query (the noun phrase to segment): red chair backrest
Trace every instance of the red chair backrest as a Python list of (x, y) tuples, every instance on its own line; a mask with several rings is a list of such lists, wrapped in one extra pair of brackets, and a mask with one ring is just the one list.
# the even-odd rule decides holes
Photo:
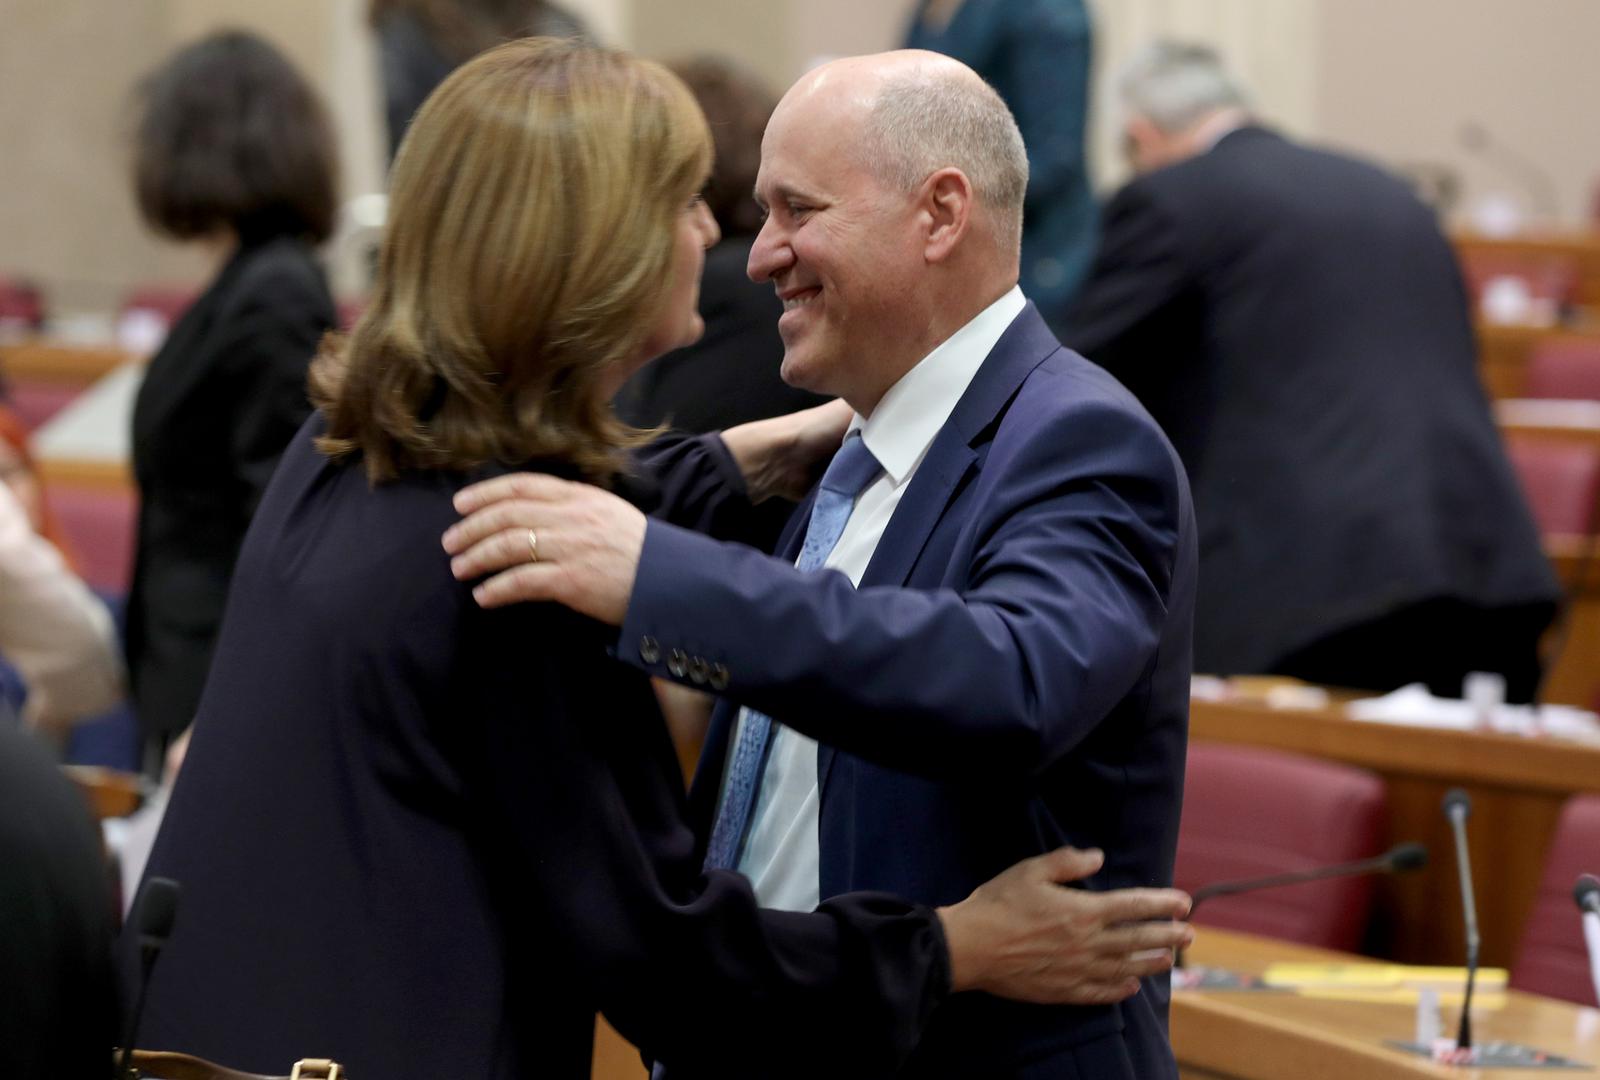
[(0, 321), (17, 324), (23, 328), (34, 332), (40, 329), (44, 321), (44, 305), (42, 295), (37, 287), (22, 281), (0, 277)]
[(199, 295), (195, 289), (189, 287), (152, 285), (135, 287), (124, 298), (121, 310), (123, 314), (133, 310), (146, 310), (161, 316), (169, 327), (173, 326)]
[(1511, 433), (1506, 435), (1506, 449), (1519, 478), (1530, 508), (1542, 534), (1590, 534), (1596, 529), (1596, 503), (1600, 498), (1600, 448), (1580, 442)]
[(1544, 874), (1510, 973), (1511, 987), (1592, 1006), (1598, 1004), (1590, 972), (1581, 918), (1573, 897), (1574, 884), (1581, 873), (1600, 873), (1600, 795), (1578, 795), (1569, 800), (1562, 812), (1545, 864)]
[(46, 495), (64, 536), (76, 555), (80, 574), (88, 584), (104, 593), (119, 596), (126, 593), (130, 579), (137, 515), (137, 496), (130, 490), (63, 485), (49, 485)]
[(1533, 398), (1582, 399), (1600, 401), (1600, 341), (1580, 338), (1555, 338), (1539, 342), (1529, 357), (1523, 396)]
[[(1385, 786), (1377, 776), (1350, 766), (1252, 747), (1199, 742), (1190, 744), (1175, 874), (1176, 886), (1188, 890), (1220, 881), (1260, 877), (1368, 857), (1381, 852), (1386, 824)], [(1195, 914), (1195, 922), (1350, 952), (1360, 947), (1375, 886), (1370, 876), (1284, 887), (1205, 901)]]

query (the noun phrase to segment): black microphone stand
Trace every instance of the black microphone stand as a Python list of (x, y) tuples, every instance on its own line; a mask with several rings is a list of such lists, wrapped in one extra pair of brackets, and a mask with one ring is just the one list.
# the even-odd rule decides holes
[(1458, 1031), (1457, 1049), (1472, 1050), (1472, 1040), (1470, 1010), (1479, 960), (1480, 941), (1465, 825), (1470, 809), (1470, 799), (1466, 792), (1458, 788), (1447, 791), (1443, 806), (1452, 828), (1466, 930), (1466, 959), (1467, 975)]

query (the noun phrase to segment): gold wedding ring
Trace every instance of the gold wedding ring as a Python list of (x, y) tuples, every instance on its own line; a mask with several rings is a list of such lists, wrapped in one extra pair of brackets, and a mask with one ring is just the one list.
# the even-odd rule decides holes
[(536, 532), (532, 527), (527, 530), (528, 545), (530, 554), (530, 563), (538, 563), (540, 560), (538, 550), (538, 540)]

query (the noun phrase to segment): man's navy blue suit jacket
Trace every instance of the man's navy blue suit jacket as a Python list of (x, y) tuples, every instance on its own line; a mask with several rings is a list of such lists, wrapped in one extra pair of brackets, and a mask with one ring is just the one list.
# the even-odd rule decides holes
[[(624, 658), (656, 675), (686, 681), (724, 666), (728, 681), (691, 799), (701, 837), (707, 834), (738, 704), (755, 708), (819, 741), (821, 896), (862, 888), (890, 890), (929, 904), (953, 903), (1016, 860), (1066, 844), (1104, 849), (1107, 861), (1088, 889), (1169, 885), (1177, 833), (1185, 752), (1196, 566), (1195, 527), (1183, 468), (1155, 423), (1114, 378), (1056, 342), (1031, 303), (1001, 337), (918, 468), (857, 589), (838, 571), (803, 574), (778, 558), (674, 526), (672, 520), (735, 522), (744, 489), (725, 447), (713, 437), (684, 441), (656, 462), (683, 497), (650, 523), (619, 650)], [(1163, 1077), (1176, 1075), (1167, 1035), (1168, 982), (1163, 976), (1120, 1005), (1097, 1007), (1037, 1007), (960, 994), (936, 1011), (903, 1077)], [(792, 562), (809, 513), (809, 500), (791, 522), (778, 551)]]

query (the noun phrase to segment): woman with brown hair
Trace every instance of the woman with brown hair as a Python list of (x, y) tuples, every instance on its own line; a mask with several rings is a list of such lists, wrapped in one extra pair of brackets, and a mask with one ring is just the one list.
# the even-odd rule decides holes
[(320, 335), (335, 325), (335, 308), (313, 248), (332, 231), (336, 208), (334, 146), (328, 122), (309, 85), (284, 57), (264, 40), (244, 32), (223, 32), (182, 49), (143, 84), (133, 175), (138, 205), (147, 224), (169, 238), (205, 247), (220, 268), (199, 299), (181, 317), (147, 370), (136, 401), (132, 426), (132, 461), (141, 501), (127, 614), (127, 650), (132, 697), (150, 761), (193, 721), (240, 545), (279, 456), (310, 411), (304, 384)]
[[(1093, 871), (1095, 856), (1065, 851), (1021, 864), (961, 903), (936, 911), (879, 895), (839, 896), (809, 915), (761, 911), (740, 875), (702, 871), (670, 745), (645, 678), (609, 656), (614, 632), (552, 604), (484, 611), (454, 578), (437, 538), (456, 518), (451, 496), (472, 480), (524, 467), (589, 480), (649, 502), (649, 484), (628, 475), (626, 449), (642, 437), (617, 423), (606, 404), (620, 382), (649, 357), (697, 336), (696, 280), (716, 230), (696, 194), (709, 171), (709, 133), (687, 90), (658, 65), (570, 43), (535, 38), (494, 49), (456, 72), (424, 106), (395, 165), (390, 215), (373, 302), (347, 341), (329, 340), (313, 371), (319, 412), (288, 449), (240, 556), (230, 607), (189, 753), (147, 871), (182, 882), (183, 905), (150, 988), (142, 1043), (264, 1072), (308, 1054), (337, 1058), (358, 1077), (586, 1077), (595, 1010), (675, 1076), (890, 1076), (930, 1012), (952, 991), (978, 988), (1032, 1000), (1085, 1000), (1084, 972), (1062, 956), (1062, 881)], [(1108, 963), (1105, 986), (1127, 983)]]

